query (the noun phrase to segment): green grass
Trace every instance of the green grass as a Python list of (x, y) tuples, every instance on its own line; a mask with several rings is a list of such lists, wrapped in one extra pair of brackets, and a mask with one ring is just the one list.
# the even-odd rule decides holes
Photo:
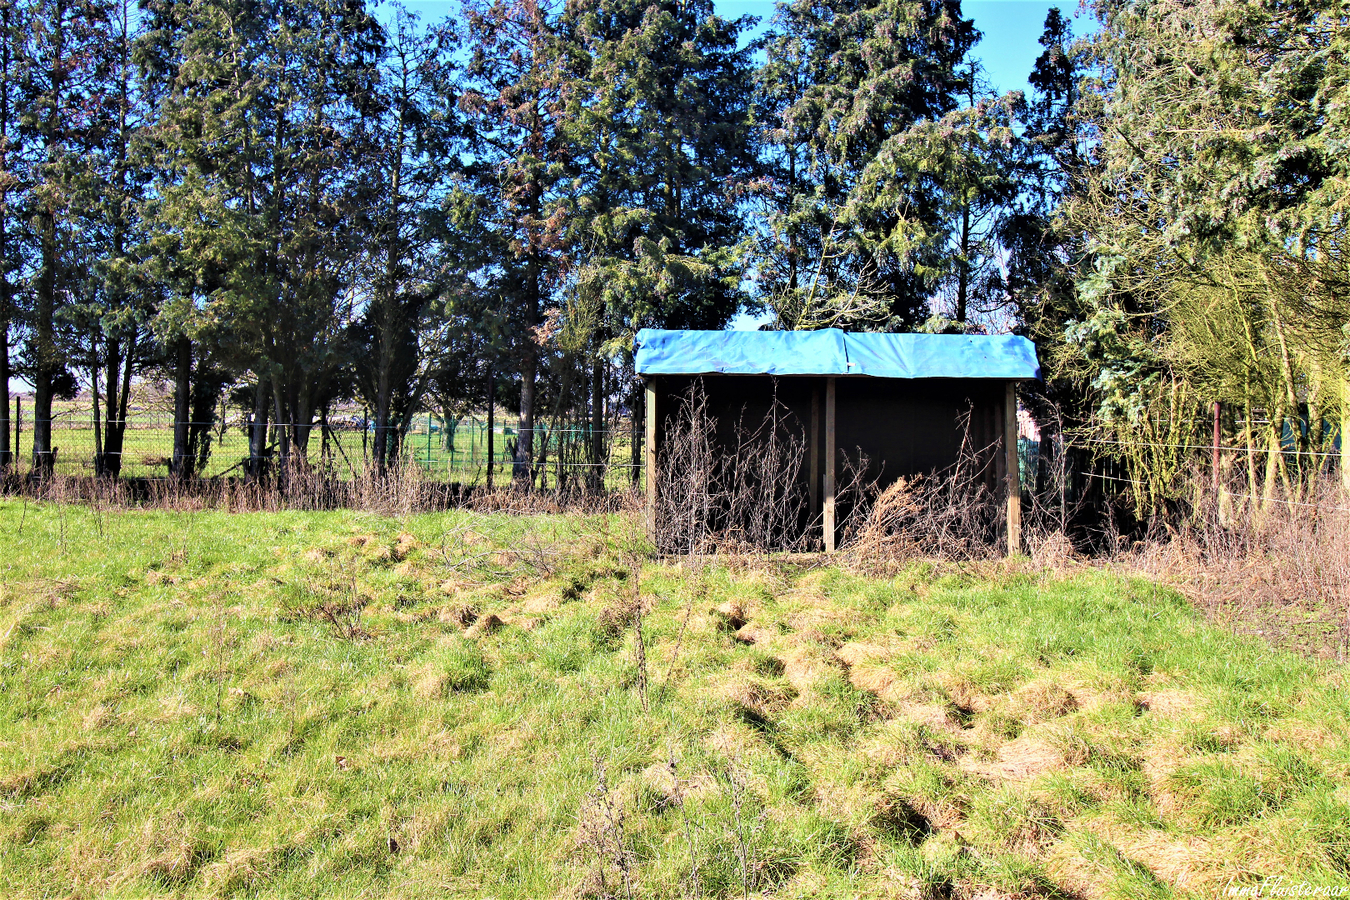
[[(630, 563), (635, 543), (616, 519), (438, 514), (395, 520), (357, 512), (256, 514), (117, 512), (3, 501), (0, 520), (0, 896), (477, 897), (1003, 896), (1206, 897), (1271, 876), (1322, 887), (1350, 884), (1350, 706), (1344, 669), (1295, 657), (1207, 625), (1172, 591), (1092, 571), (1063, 577), (1014, 564), (958, 570), (922, 565), (886, 581), (776, 559), (695, 567), (684, 561)], [(643, 601), (647, 703), (635, 654), (634, 575)]]

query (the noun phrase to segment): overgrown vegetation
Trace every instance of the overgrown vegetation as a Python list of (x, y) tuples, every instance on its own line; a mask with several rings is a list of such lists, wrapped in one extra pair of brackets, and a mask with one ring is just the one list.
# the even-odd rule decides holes
[(360, 512), (163, 512), (5, 500), (0, 511), (5, 550), (0, 620), (0, 893), (15, 895), (651, 897), (834, 896), (1204, 896), (1271, 877), (1335, 886), (1348, 879), (1350, 715), (1344, 671), (1208, 625), (1176, 592), (1136, 578), (1028, 563), (912, 564), (890, 577), (870, 577), (805, 559), (700, 555), (653, 563), (625, 518), (451, 512), (393, 519)]

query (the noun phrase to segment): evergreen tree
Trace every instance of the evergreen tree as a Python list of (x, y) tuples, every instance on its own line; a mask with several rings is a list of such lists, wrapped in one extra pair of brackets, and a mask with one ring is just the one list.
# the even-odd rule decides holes
[[(1350, 164), (1342, 150), (1350, 136), (1350, 37), (1339, 0), (1293, 4), (1256, 0), (1237, 3), (1164, 1), (1156, 3), (1102, 2), (1097, 8), (1103, 23), (1092, 48), (1102, 66), (1100, 85), (1089, 96), (1098, 165), (1069, 209), (1069, 224), (1082, 234), (1091, 265), (1082, 267), (1076, 287), (1081, 313), (1066, 329), (1064, 361), (1092, 399), (1094, 423), (1109, 436), (1126, 440), (1139, 506), (1154, 511), (1170, 496), (1188, 459), (1166, 448), (1208, 440), (1210, 402), (1240, 411), (1241, 442), (1278, 449), (1290, 434), (1302, 450), (1316, 449), (1349, 407), (1350, 317), (1344, 205), (1350, 183)], [(1247, 464), (1250, 493), (1267, 495), (1281, 479), (1292, 487), (1298, 478), (1279, 452)], [(1140, 445), (1137, 435), (1157, 435)]]
[(54, 463), (52, 428), (53, 399), (74, 396), (77, 383), (67, 367), (70, 333), (63, 328), (62, 313), (90, 288), (83, 276), (91, 257), (100, 248), (85, 242), (80, 224), (88, 219), (102, 185), (90, 163), (105, 136), (107, 38), (111, 34), (110, 7), (95, 0), (33, 0), (23, 27), (27, 28), (20, 130), (29, 149), (27, 210), (36, 233), (35, 274), (23, 313), (28, 334), (22, 373), (34, 386), (33, 425), (33, 470), (39, 473), (50, 472)]
[(24, 153), (19, 123), (22, 99), (26, 6), (13, 0), (0, 0), (0, 472), (12, 465), (12, 403), (8, 383), (13, 372), (11, 355), (14, 349), (16, 302), (22, 270), (22, 249), (23, 235), (21, 207)]
[(1062, 420), (1067, 427), (1081, 427), (1087, 415), (1081, 385), (1063, 378), (1055, 362), (1062, 348), (1065, 327), (1080, 313), (1074, 283), (1083, 255), (1082, 234), (1064, 218), (1070, 204), (1080, 197), (1093, 174), (1088, 116), (1081, 84), (1090, 75), (1086, 47), (1073, 36), (1070, 24), (1056, 7), (1048, 12), (1039, 42), (1042, 49), (1027, 80), (1033, 89), (1020, 112), (1025, 124), (1015, 173), (1019, 193), (998, 234), (1007, 252), (1007, 290), (1017, 304), (1023, 324), (1048, 364), (1043, 392), (1033, 388), (1023, 395), (1045, 425)]
[[(204, 345), (224, 364), (253, 373), (254, 404), (249, 463), (255, 472), (267, 454), (267, 422), (271, 418), (281, 459), (306, 448), (316, 409), (320, 408), (344, 358), (362, 233), (356, 226), (363, 195), (355, 187), (360, 153), (354, 137), (371, 104), (383, 34), (360, 2), (317, 0), (293, 3), (211, 0), (171, 9), (172, 85), (160, 103), (157, 258), (175, 294), (156, 320), (161, 342), (176, 347), (179, 420), (187, 420), (194, 344)], [(176, 438), (175, 458), (187, 460), (191, 434), (185, 430)]]
[(795, 309), (872, 299), (856, 306), (862, 325), (884, 306), (892, 328), (911, 328), (924, 320), (946, 249), (943, 197), (917, 173), (900, 171), (899, 137), (919, 122), (933, 122), (959, 107), (969, 91), (969, 72), (962, 66), (979, 33), (962, 17), (959, 0), (800, 0), (779, 4), (767, 45), (768, 60), (760, 79), (760, 106), (770, 146), (772, 204), (761, 221), (763, 260), (759, 267), (762, 292)]
[(556, 10), (536, 0), (495, 0), (491, 4), (465, 6), (469, 57), (460, 107), (465, 112), (471, 160), (462, 183), (447, 201), (447, 221), (459, 235), (461, 252), (448, 254), (502, 305), (507, 350), (519, 375), (520, 393), (518, 430), (513, 477), (523, 487), (533, 483), (540, 349), (535, 337), (543, 305), (562, 276), (563, 264), (562, 220), (552, 216), (564, 174), (561, 164), (569, 150), (560, 126), (566, 71), (560, 58)]
[(381, 471), (390, 463), (427, 389), (430, 371), (441, 351), (435, 338), (441, 331), (431, 317), (435, 297), (444, 286), (427, 217), (439, 206), (458, 161), (455, 69), (451, 62), (458, 38), (446, 25), (427, 31), (404, 9), (396, 9), (379, 73), (375, 113), (367, 118), (363, 137), (369, 158), (371, 233), (376, 251), (371, 274), (371, 295), (357, 326), (359, 389), (375, 412), (374, 462)]
[(99, 92), (98, 147), (85, 161), (97, 182), (83, 223), (84, 241), (90, 246), (84, 288), (64, 312), (67, 321), (79, 327), (73, 345), (87, 375), (93, 403), (96, 473), (115, 476), (120, 472), (132, 378), (152, 357), (147, 325), (154, 312), (155, 287), (140, 276), (147, 237), (141, 215), (148, 175), (144, 136), (149, 126), (150, 110), (134, 56), (141, 37), (137, 30), (138, 13), (133, 0), (112, 0), (108, 7), (107, 27), (100, 50), (102, 87)]
[[(743, 290), (746, 224), (740, 203), (756, 165), (750, 101), (752, 83), (751, 50), (737, 46), (748, 21), (730, 21), (716, 15), (712, 2), (646, 2), (642, 0), (593, 0), (570, 5), (564, 28), (571, 80), (567, 84), (564, 130), (572, 149), (566, 166), (572, 178), (559, 207), (566, 216), (565, 238), (574, 266), (569, 274), (562, 394), (572, 379), (568, 358), (579, 364), (580, 408), (589, 409), (590, 461), (595, 468), (607, 456), (603, 438), (612, 357), (629, 367), (633, 337), (641, 326), (722, 329), (747, 299)], [(634, 381), (629, 406), (636, 411), (640, 396)]]

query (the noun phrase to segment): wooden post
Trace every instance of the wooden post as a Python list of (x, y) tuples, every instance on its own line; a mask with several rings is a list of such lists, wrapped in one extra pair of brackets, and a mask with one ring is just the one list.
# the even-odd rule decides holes
[[(493, 490), (493, 465), (497, 460), (493, 460), (493, 454), (497, 449), (493, 435), (493, 427), (498, 424), (492, 420), (497, 412), (497, 375), (490, 363), (487, 370), (487, 490)], [(506, 440), (506, 430), (502, 428), (502, 440)]]
[(1221, 439), (1221, 405), (1220, 401), (1214, 401), (1212, 407), (1213, 424), (1212, 431), (1212, 455), (1211, 459), (1212, 479), (1212, 485), (1215, 496), (1215, 502), (1218, 502), (1220, 483), (1221, 457), (1220, 453)]
[(836, 378), (830, 376), (827, 380), (825, 419), (825, 459), (824, 482), (823, 525), (825, 551), (832, 554), (836, 549), (836, 441), (836, 414), (837, 410), (836, 387)]
[(1343, 387), (1344, 393), (1343, 397), (1340, 433), (1341, 449), (1341, 470), (1343, 486), (1347, 492), (1350, 492), (1350, 378), (1347, 378)]
[(1021, 538), (1021, 495), (1016, 396), (1015, 382), (1009, 380), (1006, 384), (1004, 409), (1005, 491), (1007, 507), (1007, 552), (1009, 556), (1018, 554), (1022, 551)]
[(809, 437), (809, 486), (810, 508), (812, 512), (820, 506), (820, 391), (817, 387), (812, 389), (811, 414)]
[(657, 469), (657, 398), (654, 378), (648, 378), (645, 383), (645, 429), (644, 450), (646, 473), (645, 483), (646, 503), (646, 528), (649, 539), (656, 541), (656, 511), (658, 470)]

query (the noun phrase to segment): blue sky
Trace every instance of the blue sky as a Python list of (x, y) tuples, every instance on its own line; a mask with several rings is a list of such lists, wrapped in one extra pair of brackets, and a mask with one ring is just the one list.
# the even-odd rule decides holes
[[(1026, 78), (1041, 50), (1038, 42), (1048, 10), (1055, 5), (1068, 17), (1076, 12), (1077, 0), (1062, 2), (1044, 2), (1040, 0), (964, 0), (962, 10), (984, 35), (974, 53), (984, 64), (990, 82), (1000, 92), (1017, 89), (1026, 90)], [(761, 18), (761, 28), (773, 14), (774, 0), (715, 0), (718, 12), (725, 16), (732, 17), (748, 14)], [(1075, 21), (1075, 32), (1083, 30), (1082, 21)], [(437, 4), (426, 3), (428, 11)]]
[[(990, 81), (999, 92), (1017, 89), (1026, 90), (1026, 78), (1041, 49), (1037, 43), (1048, 9), (1057, 5), (1066, 16), (1073, 16), (1077, 9), (1077, 1), (1049, 2), (1042, 0), (965, 0), (962, 5), (964, 13), (972, 19), (984, 36), (974, 52), (984, 63)], [(728, 18), (747, 14), (761, 18), (761, 30), (773, 14), (774, 0), (715, 0), (717, 11)], [(417, 0), (405, 4), (427, 21), (437, 20), (452, 13), (456, 6), (453, 0)], [(1074, 21), (1076, 34), (1087, 30), (1085, 20), (1080, 17)]]

